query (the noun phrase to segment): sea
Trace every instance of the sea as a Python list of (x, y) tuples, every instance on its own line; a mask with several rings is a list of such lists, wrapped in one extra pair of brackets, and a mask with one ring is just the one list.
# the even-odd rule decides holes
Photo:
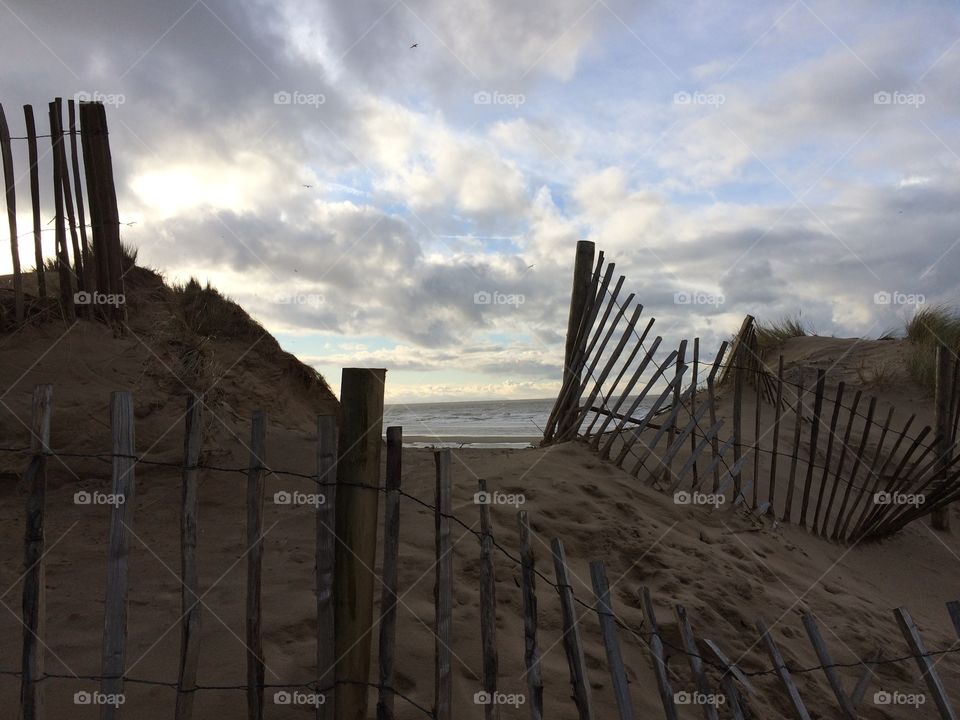
[(405, 447), (452, 447), (519, 448), (531, 447), (540, 439), (555, 400), (550, 398), (530, 400), (504, 400), (395, 404), (385, 405), (384, 426), (398, 425), (403, 427)]

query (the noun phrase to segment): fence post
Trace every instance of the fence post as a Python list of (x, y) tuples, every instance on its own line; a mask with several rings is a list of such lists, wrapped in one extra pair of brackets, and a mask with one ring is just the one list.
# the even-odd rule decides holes
[(335, 578), (334, 582), (336, 670), (335, 717), (339, 720), (366, 720), (370, 663), (371, 632), (373, 619), (374, 571), (377, 541), (383, 405), (385, 369), (346, 368), (342, 370), (341, 391), (342, 422), (338, 442), (336, 526)]
[(38, 296), (44, 299), (47, 295), (44, 271), (44, 262), (42, 250), (42, 237), (40, 201), (38, 147), (35, 118), (32, 105), (23, 105), (28, 147), (28, 159), (30, 166), (30, 183), (36, 271), (38, 284)]
[[(493, 560), (494, 539), (492, 533), (489, 502), (485, 501), (487, 497), (487, 488), (485, 480), (478, 479), (480, 523), (481, 539), (480, 578), (481, 630), (483, 665), (483, 689), (491, 698), (497, 692), (498, 664), (498, 657), (496, 639), (496, 581)], [(484, 706), (484, 720), (496, 720), (499, 716), (499, 710), (496, 703), (490, 702)]]
[(591, 691), (579, 629), (578, 619), (575, 611), (573, 589), (569, 580), (564, 546), (560, 539), (554, 538), (551, 543), (557, 590), (560, 597), (562, 616), (563, 641), (568, 663), (574, 699), (577, 706), (579, 720), (593, 720)]
[(402, 463), (402, 426), (387, 427), (386, 496), (385, 500), (381, 611), (379, 643), (379, 698), (377, 706), (377, 720), (394, 720), (394, 653), (396, 642), (397, 593), (400, 512), (400, 495)]
[(265, 665), (263, 654), (261, 592), (262, 584), (264, 484), (266, 449), (266, 414), (258, 409), (252, 415), (250, 450), (246, 492), (247, 514), (246, 540), (248, 552), (246, 598), (246, 646), (247, 704), (249, 720), (263, 720)]
[(55, 218), (55, 238), (61, 301), (67, 316), (72, 321), (75, 317), (74, 296), (66, 234), (64, 211), (63, 148), (63, 140), (61, 122), (60, 103), (58, 99), (48, 104), (53, 167)]
[(535, 563), (530, 540), (531, 534), (527, 512), (522, 510), (517, 513), (520, 530), (521, 550), (521, 576), (524, 623), (525, 651), (524, 655), (528, 688), (530, 695), (529, 701), (532, 720), (540, 720), (543, 715), (543, 687), (540, 663), (540, 653), (536, 638), (538, 617), (535, 587)]
[[(122, 694), (125, 665), (127, 626), (128, 565), (130, 546), (130, 531), (133, 517), (135, 446), (133, 400), (130, 392), (118, 391), (111, 394), (112, 468), (112, 493), (118, 500), (121, 496), (124, 500), (114, 505), (111, 512), (108, 551), (108, 569), (105, 600), (105, 615), (103, 643), (101, 692), (108, 695)], [(102, 707), (101, 720), (111, 720), (119, 714), (118, 707), (106, 703)]]
[(452, 720), (452, 618), (453, 564), (450, 521), (452, 506), (451, 450), (447, 448), (434, 453), (436, 468), (435, 519), (436, 567), (434, 591), (435, 609), (435, 696), (434, 711), (436, 720)]
[(47, 454), (49, 450), (52, 395), (52, 385), (39, 385), (34, 388), (31, 425), (31, 448), (32, 456), (24, 477), (25, 490), (28, 494), (26, 506), (26, 528), (24, 546), (24, 582), (22, 594), (23, 628), (21, 692), (20, 696), (22, 720), (39, 720), (42, 716), (43, 695), (41, 679), (44, 671), (43, 651), (42, 647), (45, 621), (45, 566), (44, 561), (45, 539), (45, 500), (47, 476)]
[[(935, 420), (936, 451), (943, 469), (944, 480), (951, 453), (951, 446), (949, 422), (949, 409), (955, 388), (949, 387), (952, 374), (951, 369), (953, 362), (950, 349), (945, 344), (939, 344), (937, 348), (935, 372), (935, 385), (934, 404)], [(946, 531), (950, 530), (950, 504), (933, 511), (931, 515), (931, 526), (937, 530)]]
[(199, 652), (201, 615), (199, 582), (197, 569), (196, 552), (198, 529), (198, 467), (202, 437), (202, 402), (191, 392), (186, 402), (184, 453), (184, 467), (182, 473), (181, 518), (181, 641), (177, 697), (175, 711), (175, 720), (189, 720), (192, 716)]
[(317, 692), (325, 695), (324, 702), (317, 707), (316, 720), (327, 720), (333, 717), (336, 697), (335, 680), (335, 635), (334, 582), (336, 547), (335, 522), (336, 504), (337, 424), (336, 417), (331, 414), (317, 417), (318, 435), (317, 459), (318, 491), (323, 493), (324, 502), (316, 506), (316, 547), (315, 558), (317, 625), (316, 632), (317, 646), (316, 650), (317, 662), (316, 674)]
[(24, 318), (24, 302), (19, 254), (16, 212), (15, 179), (12, 156), (11, 141), (9, 129), (2, 105), (0, 105), (0, 156), (2, 156), (2, 164), (10, 239), (14, 281), (15, 303), (15, 316), (18, 323), (22, 322)]
[(84, 277), (84, 286), (87, 291), (91, 291), (94, 287), (92, 269), (90, 265), (90, 253), (86, 229), (86, 221), (83, 197), (83, 193), (78, 151), (76, 106), (74, 99), (68, 99), (68, 126), (70, 135), (71, 163), (73, 174), (78, 227), (80, 235), (83, 271)]

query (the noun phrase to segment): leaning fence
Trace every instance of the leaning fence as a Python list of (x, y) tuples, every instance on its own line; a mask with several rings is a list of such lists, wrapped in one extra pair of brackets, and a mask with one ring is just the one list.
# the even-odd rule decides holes
[(774, 366), (759, 346), (754, 318), (747, 316), (732, 342), (724, 342), (711, 362), (701, 359), (699, 338), (665, 352), (661, 335), (650, 339), (654, 318), (641, 322), (643, 307), (632, 293), (623, 298), (624, 275), (613, 284), (615, 265), (600, 252), (594, 264), (593, 243), (582, 242), (578, 248), (563, 383), (543, 435), (546, 443), (581, 439), (597, 454), (643, 480), (684, 498), (708, 495), (802, 527), (833, 540), (851, 543), (885, 537), (926, 514), (945, 524), (947, 507), (960, 497), (960, 453), (956, 452), (960, 419), (960, 366), (943, 347), (938, 354), (934, 426), (917, 427), (916, 415), (899, 412), (876, 397), (870, 397), (862, 390), (851, 391), (842, 380), (833, 383), (830, 368), (793, 367), (787, 372), (781, 355)]
[[(956, 672), (938, 661), (960, 652), (960, 643), (930, 651), (906, 608), (893, 611), (904, 649), (867, 647), (863, 661), (835, 662), (814, 615), (806, 611), (801, 620), (819, 664), (803, 667), (787, 661), (770, 624), (757, 617), (754, 629), (740, 631), (740, 647), (721, 647), (679, 603), (671, 606), (671, 632), (662, 629), (650, 588), (639, 586), (643, 623), (630, 625), (616, 608), (604, 560), (590, 562), (590, 598), (577, 597), (562, 539), (552, 538), (548, 561), (553, 577), (537, 561), (528, 512), (518, 512), (519, 547), (508, 547), (493, 535), (489, 496), (498, 490), (479, 479), (476, 504), (480, 524), (452, 513), (452, 450), (435, 451), (436, 483), (433, 503), (403, 490), (402, 428), (392, 427), (386, 431), (386, 478), (380, 477), (381, 414), (369, 414), (382, 403), (382, 371), (345, 370), (342, 424), (327, 416), (318, 418), (317, 467), (304, 472), (269, 466), (265, 453), (266, 415), (256, 411), (251, 419), (250, 458), (247, 467), (225, 467), (202, 462), (204, 398), (189, 396), (185, 413), (183, 462), (163, 462), (136, 454), (132, 396), (126, 392), (113, 393), (110, 413), (111, 449), (88, 454), (54, 451), (50, 433), (54, 389), (47, 384), (34, 389), (28, 446), (1, 450), (24, 456), (23, 481), (27, 495), (22, 598), (22, 665), (0, 673), (20, 680), (20, 717), (44, 718), (44, 695), (53, 681), (89, 681), (88, 695), (122, 699), (126, 684), (158, 685), (172, 690), (171, 710), (178, 720), (193, 718), (196, 693), (234, 690), (246, 694), (248, 719), (257, 720), (272, 714), (263, 691), (298, 692), (315, 698), (317, 718), (392, 718), (412, 713), (442, 720), (466, 716), (494, 718), (511, 713), (498, 704), (503, 646), (498, 625), (496, 562), (520, 568), (523, 624), (522, 652), (528, 693), (514, 715), (543, 718), (544, 695), (570, 697), (571, 713), (582, 720), (603, 717), (599, 692), (610, 692), (620, 720), (635, 719), (637, 695), (657, 702), (668, 720), (700, 713), (708, 720), (757, 717), (760, 697), (800, 720), (812, 717), (809, 703), (832, 708), (831, 715), (853, 719), (866, 710), (864, 699), (874, 683), (874, 701), (887, 691), (879, 686), (878, 673), (885, 666), (915, 664), (930, 701), (943, 719), (956, 717), (942, 672)], [(125, 500), (112, 506), (106, 553), (102, 671), (86, 676), (47, 673), (45, 632), (46, 488), (49, 460), (65, 463), (91, 458), (111, 464), (111, 494)], [(181, 478), (181, 636), (179, 660), (166, 679), (127, 675), (129, 553), (134, 517), (135, 476), (138, 466), (162, 466), (178, 472)], [(286, 610), (262, 605), (264, 476), (296, 477), (322, 492), (325, 502), (315, 502), (315, 663), (313, 675), (272, 684), (264, 681), (263, 614)], [(246, 477), (246, 680), (224, 685), (203, 682), (198, 673), (201, 648), (198, 627), (205, 607), (196, 558), (198, 543), (198, 479), (201, 473), (231, 473)], [(400, 503), (413, 503), (433, 514), (435, 530), (434, 601), (434, 677), (432, 698), (415, 698), (397, 688), (397, 607), (405, 589), (399, 587), (397, 567), (403, 553)], [(474, 707), (454, 706), (454, 651), (468, 639), (453, 636), (454, 590), (451, 531), (454, 524), (478, 541), (480, 629), (470, 641), (481, 644), (483, 672)], [(542, 612), (546, 603), (558, 603), (563, 624), (559, 630), (569, 672), (565, 679), (542, 673)], [(587, 665), (582, 637), (588, 617), (595, 617), (607, 661), (602, 669)], [(641, 647), (653, 669), (654, 684), (639, 684), (623, 656), (627, 644)], [(137, 716), (134, 704), (103, 705), (102, 717)], [(954, 628), (960, 638), (960, 602), (946, 605)], [(378, 668), (370, 669), (372, 632), (379, 634)], [(377, 538), (379, 497), (385, 497), (382, 543)], [(375, 577), (373, 556), (379, 547), (383, 570)], [(826, 697), (814, 676), (822, 674), (830, 689)], [(687, 669), (669, 663), (670, 656), (683, 658)], [(380, 586), (380, 606), (374, 604), (374, 585)], [(768, 662), (757, 661), (755, 647), (763, 650)], [(609, 681), (597, 682), (601, 669)]]

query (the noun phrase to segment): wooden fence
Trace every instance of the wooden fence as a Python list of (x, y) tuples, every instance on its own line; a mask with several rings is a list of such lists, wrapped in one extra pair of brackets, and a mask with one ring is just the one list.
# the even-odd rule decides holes
[[(808, 702), (834, 707), (832, 716), (853, 719), (868, 711), (864, 699), (881, 666), (917, 664), (920, 676), (910, 689), (925, 691), (942, 719), (957, 718), (936, 660), (960, 651), (957, 643), (944, 650), (928, 650), (907, 609), (897, 608), (893, 614), (904, 644), (851, 663), (835, 663), (812, 613), (803, 614), (804, 629), (820, 664), (795, 668), (785, 661), (772, 626), (758, 619), (754, 633), (742, 632), (741, 647), (725, 647), (694, 629), (699, 624), (681, 604), (669, 603), (676, 629), (665, 633), (657, 619), (658, 608), (648, 587), (640, 586), (643, 626), (630, 626), (618, 613), (604, 561), (590, 563), (591, 597), (579, 599), (572, 584), (564, 542), (556, 537), (549, 543), (552, 578), (534, 551), (528, 512), (518, 512), (519, 548), (507, 548), (493, 535), (487, 482), (478, 481), (479, 526), (452, 513), (453, 469), (451, 449), (435, 451), (436, 480), (433, 504), (402, 490), (402, 428), (387, 428), (385, 483), (380, 468), (383, 371), (345, 370), (340, 432), (333, 417), (318, 417), (317, 467), (304, 473), (269, 467), (264, 446), (267, 419), (262, 411), (252, 414), (249, 467), (233, 469), (201, 465), (203, 398), (187, 399), (182, 464), (164, 463), (137, 456), (132, 396), (125, 391), (112, 394), (110, 415), (112, 446), (108, 455), (54, 452), (50, 435), (54, 399), (51, 385), (34, 389), (29, 448), (5, 450), (25, 453), (26, 529), (24, 549), (22, 663), (18, 670), (0, 669), (0, 674), (20, 678), (20, 717), (31, 720), (45, 718), (43, 695), (52, 680), (97, 682), (102, 696), (123, 696), (125, 684), (140, 682), (167, 686), (177, 694), (170, 706), (177, 720), (191, 719), (196, 692), (235, 690), (247, 693), (247, 718), (260, 720), (273, 712), (263, 699), (265, 688), (301, 689), (324, 697), (315, 709), (318, 718), (395, 718), (395, 699), (403, 699), (407, 712), (443, 720), (459, 717), (500, 718), (499, 692), (496, 561), (520, 567), (524, 663), (528, 692), (513, 714), (543, 718), (543, 695), (568, 696), (579, 719), (602, 718), (597, 696), (604, 684), (591, 683), (582, 638), (595, 619), (606, 655), (606, 673), (620, 720), (633, 720), (637, 693), (659, 703), (667, 720), (702, 714), (706, 720), (758, 718), (759, 697), (779, 696), (777, 703), (801, 720), (811, 718)], [(112, 507), (106, 559), (102, 672), (95, 676), (59, 675), (45, 672), (45, 525), (47, 464), (52, 457), (65, 464), (78, 457), (108, 458), (112, 465), (111, 493), (126, 500)], [(132, 533), (136, 466), (145, 462), (174, 468), (181, 476), (181, 642), (175, 680), (133, 678), (126, 676), (128, 561)], [(268, 473), (302, 478), (324, 493), (326, 502), (316, 504), (316, 665), (313, 677), (272, 684), (264, 682), (262, 614), (285, 611), (262, 606), (264, 476)], [(197, 678), (200, 654), (201, 582), (197, 569), (198, 523), (198, 477), (200, 473), (239, 472), (247, 477), (246, 680), (234, 686), (211, 686)], [(401, 551), (400, 502), (429, 508), (435, 517), (434, 614), (434, 698), (417, 700), (397, 690), (397, 602), (409, 588), (398, 588), (398, 563)], [(482, 649), (483, 674), (472, 709), (453, 706), (453, 649), (465, 640), (453, 636), (454, 590), (451, 533), (453, 524), (473, 534), (478, 542), (480, 615), (478, 642)], [(561, 639), (570, 672), (565, 679), (542, 674), (539, 618), (547, 602), (560, 605)], [(655, 685), (630, 684), (622, 643), (640, 645), (652, 666)], [(135, 705), (103, 705), (101, 718), (136, 717)], [(370, 681), (371, 634), (380, 635), (376, 681)], [(377, 541), (379, 495), (385, 495), (383, 544)], [(948, 603), (952, 624), (960, 637), (960, 603)], [(757, 647), (763, 649), (770, 663), (750, 670), (743, 659), (757, 665)], [(823, 673), (831, 692), (825, 696), (819, 683), (800, 680)], [(373, 570), (377, 546), (381, 547), (382, 570), (378, 580)], [(382, 587), (379, 607), (373, 606), (375, 580)], [(668, 656), (683, 658), (689, 671), (670, 663)], [(377, 704), (368, 711), (369, 691), (377, 691)]]
[[(33, 316), (48, 313), (50, 301), (56, 300), (63, 316), (70, 321), (76, 317), (100, 317), (110, 320), (118, 334), (123, 332), (123, 256), (120, 237), (120, 226), (105, 109), (102, 103), (67, 101), (67, 126), (63, 121), (63, 101), (59, 97), (48, 105), (49, 134), (38, 134), (33, 106), (23, 106), (24, 133), (12, 136), (4, 108), (0, 104), (0, 146), (13, 270), (13, 321), (18, 324)], [(16, 183), (20, 175), (14, 166), (13, 141), (26, 141), (29, 168), (32, 232), (18, 234)], [(36, 290), (29, 292), (25, 289), (20, 253), (20, 239), (32, 235)], [(52, 284), (47, 276), (42, 246), (42, 234), (49, 231), (55, 235), (56, 282)], [(41, 208), (41, 172), (52, 180), (52, 208)], [(40, 139), (50, 138), (50, 149), (40, 154)], [(54, 228), (45, 228), (43, 217), (54, 217)]]
[[(945, 508), (960, 497), (960, 453), (956, 452), (960, 414), (960, 366), (943, 347), (938, 355), (935, 427), (918, 428), (914, 414), (896, 423), (894, 406), (877, 415), (881, 402), (859, 390), (850, 393), (843, 381), (832, 383), (830, 370), (799, 367), (785, 373), (782, 356), (772, 368), (759, 346), (754, 319), (748, 315), (731, 343), (724, 342), (712, 362), (701, 359), (699, 338), (664, 352), (660, 335), (649, 339), (655, 321), (640, 322), (643, 306), (622, 295), (625, 276), (613, 283), (615, 268), (600, 252), (595, 263), (592, 243), (582, 242), (578, 248), (570, 322), (563, 384), (544, 432), (545, 443), (581, 439), (603, 458), (686, 501), (709, 495), (708, 501), (747, 505), (755, 512), (797, 524), (832, 540), (851, 542), (881, 538), (926, 515), (938, 513), (941, 528), (949, 520)], [(729, 412), (722, 413), (721, 400), (730, 398)], [(588, 290), (580, 288), (586, 275)]]

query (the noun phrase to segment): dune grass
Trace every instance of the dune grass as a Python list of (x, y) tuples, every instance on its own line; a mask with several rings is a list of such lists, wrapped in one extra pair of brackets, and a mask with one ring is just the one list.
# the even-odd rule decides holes
[(781, 345), (790, 338), (807, 336), (816, 334), (814, 329), (797, 313), (796, 315), (787, 315), (778, 320), (766, 321), (757, 320), (754, 324), (759, 349), (761, 353)]
[(935, 382), (936, 349), (939, 344), (945, 344), (955, 353), (960, 352), (960, 316), (953, 307), (946, 305), (936, 305), (921, 307), (905, 325), (905, 337), (909, 344), (905, 362), (909, 375), (919, 384), (928, 389), (933, 389)]

